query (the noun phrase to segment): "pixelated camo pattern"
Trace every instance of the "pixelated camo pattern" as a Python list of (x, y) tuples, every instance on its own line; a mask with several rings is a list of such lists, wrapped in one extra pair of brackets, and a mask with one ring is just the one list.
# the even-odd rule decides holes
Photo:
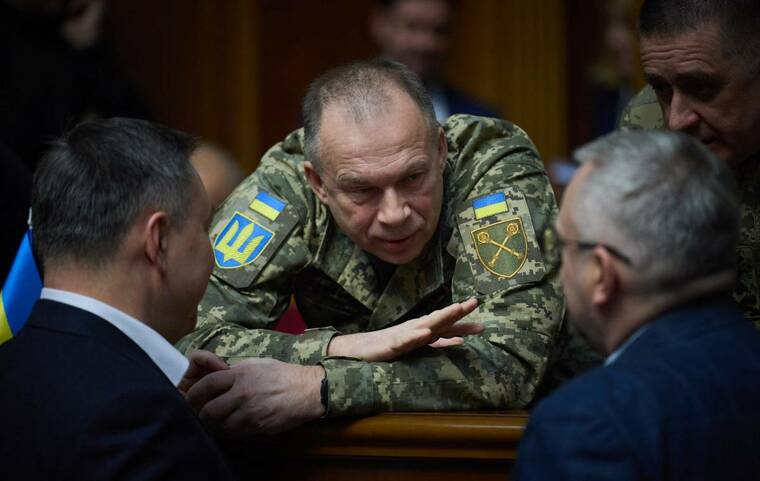
[[(329, 381), (329, 416), (405, 410), (456, 410), (522, 407), (531, 401), (542, 378), (559, 330), (564, 308), (555, 262), (550, 262), (534, 233), (544, 231), (557, 216), (556, 202), (535, 148), (523, 130), (508, 122), (460, 115), (449, 118), (443, 126), (450, 151), (444, 176), (445, 192), (440, 224), (433, 239), (417, 260), (397, 268), (384, 290), (380, 286), (367, 255), (336, 228), (328, 209), (313, 196), (303, 173), (302, 130), (295, 131), (265, 154), (258, 169), (235, 190), (216, 215), (211, 241), (237, 209), (244, 209), (261, 190), (286, 202), (284, 221), (271, 221), (248, 209), (247, 213), (283, 239), (277, 250), (271, 252), (265, 263), (241, 267), (234, 276), (216, 268), (199, 308), (199, 327), (177, 344), (183, 352), (202, 347), (232, 360), (252, 356), (270, 356), (287, 362), (324, 365)], [(410, 319), (475, 295), (481, 303), (470, 317), (487, 325), (483, 336), (469, 338), (464, 345), (441, 349), (423, 348), (392, 363), (370, 363), (355, 359), (326, 358), (327, 345), (334, 334), (377, 330)], [(457, 214), (473, 199), (494, 192), (509, 192), (517, 201), (511, 206), (527, 228), (529, 249), (525, 266), (507, 282), (498, 283), (484, 289), (473, 273), (476, 266), (466, 250), (473, 237), (463, 234)], [(298, 336), (271, 331), (293, 294), (310, 329)], [(290, 215), (298, 220), (290, 226)]]
[(620, 130), (643, 129), (661, 129), (664, 125), (663, 113), (654, 91), (650, 86), (646, 86), (632, 99), (625, 108), (621, 116), (620, 125)]

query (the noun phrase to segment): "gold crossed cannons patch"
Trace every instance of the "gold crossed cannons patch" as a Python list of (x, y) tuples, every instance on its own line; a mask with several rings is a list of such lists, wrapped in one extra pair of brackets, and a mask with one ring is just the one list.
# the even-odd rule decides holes
[(527, 259), (527, 240), (521, 219), (517, 217), (508, 220), (500, 221), (472, 231), (471, 233), (479, 261), (484, 268), (498, 277), (512, 278), (520, 269)]
[(485, 294), (540, 280), (544, 276), (545, 268), (541, 251), (538, 245), (529, 209), (525, 197), (516, 188), (501, 192), (492, 193), (465, 201), (457, 210), (457, 222), (464, 249), (464, 256), (472, 271), (476, 290)]

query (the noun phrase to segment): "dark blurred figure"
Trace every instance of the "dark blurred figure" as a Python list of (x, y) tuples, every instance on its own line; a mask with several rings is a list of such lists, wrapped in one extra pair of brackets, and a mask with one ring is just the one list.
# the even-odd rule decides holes
[(0, 236), (0, 286), (8, 273), (17, 249), (26, 230), (32, 179), (31, 174), (19, 158), (3, 145), (0, 143), (0, 218), (3, 222), (4, 227)]
[(102, 30), (106, 4), (101, 0), (0, 0), (0, 60), (5, 65), (4, 75), (0, 76), (0, 141), (19, 156), (30, 171), (34, 171), (39, 157), (46, 148), (48, 141), (58, 136), (65, 129), (88, 117), (108, 117), (117, 115), (141, 118), (149, 118), (149, 110), (117, 63), (111, 46), (103, 40)]
[(446, 82), (442, 70), (449, 47), (455, 7), (455, 0), (376, 0), (370, 19), (370, 33), (380, 48), (382, 54), (406, 65), (422, 79), (432, 98), (437, 119), (441, 122), (453, 114), (462, 113), (490, 117), (501, 117), (494, 109), (454, 88)]
[(630, 0), (601, 1), (602, 28), (601, 37), (602, 51), (591, 72), (593, 102), (592, 119), (592, 139), (616, 130), (624, 108), (633, 97), (635, 90), (633, 84), (637, 66), (637, 53), (634, 30), (628, 21), (628, 13), (631, 9)]

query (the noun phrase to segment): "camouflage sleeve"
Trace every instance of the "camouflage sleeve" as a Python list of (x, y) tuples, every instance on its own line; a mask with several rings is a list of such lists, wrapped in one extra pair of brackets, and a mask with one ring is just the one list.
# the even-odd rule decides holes
[(198, 309), (198, 326), (180, 341), (176, 347), (183, 352), (199, 349), (209, 350), (224, 358), (253, 357), (272, 357), (286, 362), (313, 364), (326, 355), (327, 345), (336, 332), (331, 329), (313, 329), (297, 336), (271, 330), (289, 305), (294, 275), (311, 261), (312, 244), (317, 229), (314, 197), (309, 190), (303, 174), (303, 159), (301, 149), (301, 130), (292, 134), (265, 154), (258, 169), (233, 192), (216, 214), (211, 234), (214, 247), (215, 267), (206, 291)]
[(662, 110), (654, 91), (650, 86), (646, 86), (628, 103), (622, 113), (619, 128), (621, 130), (650, 129), (659, 129), (663, 128), (664, 122)]
[[(457, 259), (452, 285), (453, 301), (461, 301), (473, 296), (479, 297), (480, 305), (468, 318), (483, 322), (487, 328), (481, 336), (468, 337), (464, 345), (437, 349), (425, 347), (394, 362), (370, 363), (344, 358), (327, 358), (321, 361), (327, 372), (329, 391), (328, 416), (368, 414), (381, 411), (498, 409), (523, 407), (532, 400), (544, 373), (549, 355), (558, 334), (564, 309), (564, 301), (557, 276), (556, 253), (548, 257), (536, 240), (557, 214), (556, 203), (541, 163), (526, 135), (517, 128), (496, 122), (489, 126), (465, 126), (462, 136), (469, 138), (457, 150), (476, 159), (473, 168), (459, 172), (462, 181), (475, 178), (463, 191), (465, 200), (496, 192), (506, 192), (508, 210), (482, 220), (485, 224), (461, 223), (448, 246), (449, 253)], [(478, 268), (467, 245), (475, 242), (477, 229), (495, 229), (502, 233), (498, 240), (522, 257), (523, 262), (499, 261), (494, 269), (503, 274), (490, 279)], [(514, 223), (526, 233), (525, 242), (503, 240), (503, 230)], [(477, 156), (496, 158), (494, 162), (479, 162)], [(504, 251), (504, 259), (516, 257)], [(489, 251), (487, 263), (495, 252)]]

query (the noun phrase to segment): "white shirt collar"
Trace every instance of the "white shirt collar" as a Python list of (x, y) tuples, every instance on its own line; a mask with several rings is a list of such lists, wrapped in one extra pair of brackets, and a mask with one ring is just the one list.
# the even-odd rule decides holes
[(607, 357), (604, 363), (605, 367), (611, 364), (617, 360), (627, 348), (649, 328), (649, 324), (645, 324), (637, 329), (625, 342)]
[(90, 297), (63, 290), (48, 288), (43, 288), (40, 297), (41, 298), (69, 305), (91, 313), (110, 323), (139, 346), (151, 359), (175, 386), (178, 385), (188, 368), (190, 362), (164, 338), (158, 333), (146, 324), (109, 305)]

